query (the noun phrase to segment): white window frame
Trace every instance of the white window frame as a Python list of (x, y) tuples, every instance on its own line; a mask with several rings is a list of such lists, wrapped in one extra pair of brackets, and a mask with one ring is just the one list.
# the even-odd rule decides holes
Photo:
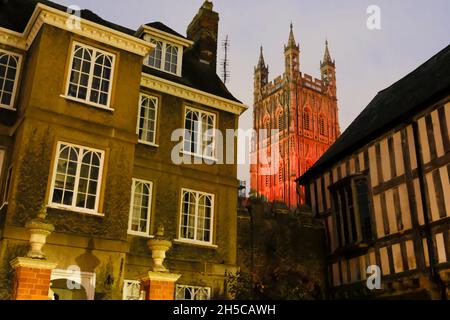
[[(65, 92), (63, 96), (65, 98), (104, 109), (112, 111), (114, 110), (111, 106), (112, 88), (114, 84), (114, 79), (116, 58), (116, 54), (79, 42), (73, 41), (72, 45), (70, 62), (68, 67), (66, 85)], [(75, 48), (77, 45), (85, 48), (93, 50), (89, 74), (88, 84), (86, 96), (86, 99), (75, 97), (69, 95), (70, 79), (72, 71), (73, 62), (75, 55)], [(96, 53), (101, 53), (112, 57), (111, 66), (111, 76), (109, 80), (110, 84), (108, 94), (108, 100), (106, 105), (89, 101), (92, 88), (92, 84), (94, 75), (95, 57)]]
[(11, 101), (9, 105), (5, 105), (0, 102), (0, 108), (1, 108), (14, 111), (16, 110), (15, 106), (15, 102), (17, 94), (18, 85), (20, 72), (21, 72), (22, 62), (22, 55), (14, 52), (2, 49), (0, 49), (0, 53), (4, 53), (10, 55), (12, 55), (18, 58), (17, 64), (17, 68), (15, 77), (14, 82), (12, 94)]
[[(103, 176), (105, 155), (105, 151), (62, 141), (58, 141), (54, 158), (53, 171), (52, 175), (51, 188), (49, 194), (48, 203), (48, 207), (57, 209), (68, 210), (70, 211), (84, 213), (101, 216), (105, 216), (103, 213), (99, 213), (99, 206), (101, 194), (103, 180)], [(80, 148), (80, 155), (82, 150), (92, 151), (93, 152), (100, 153), (102, 156), (100, 160), (99, 173), (97, 184), (96, 196), (94, 209), (80, 208), (73, 204), (71, 205), (67, 205), (55, 203), (52, 202), (53, 198), (59, 157), (60, 151), (62, 145), (73, 147)], [(76, 202), (76, 198), (78, 191), (79, 182), (80, 176), (81, 166), (80, 162), (77, 162), (77, 169), (75, 177), (74, 192), (74, 199), (72, 203)]]
[[(161, 59), (161, 68), (159, 68), (152, 66), (148, 63), (149, 56), (145, 57), (144, 62), (145, 65), (151, 68), (179, 76), (181, 76), (182, 70), (183, 47), (183, 46), (170, 42), (154, 36), (150, 34), (146, 33), (144, 36), (144, 40), (151, 43), (151, 40), (160, 42), (162, 43), (161, 52), (162, 52)], [(177, 48), (177, 67), (175, 73), (169, 71), (165, 69), (166, 51), (167, 46), (172, 46)]]
[(130, 297), (134, 297), (133, 296), (129, 294), (128, 287), (128, 285), (139, 285), (140, 288), (140, 281), (138, 280), (132, 280), (124, 279), (123, 284), (123, 291), (122, 300), (144, 300), (144, 291), (142, 290), (139, 291), (140, 293), (138, 298), (136, 299), (130, 299)]
[[(128, 234), (139, 236), (148, 237), (153, 237), (150, 233), (150, 227), (153, 199), (153, 183), (154, 182), (145, 180), (133, 178), (132, 181), (132, 185), (131, 196), (129, 216), (128, 230)], [(149, 190), (150, 188), (149, 197), (149, 205), (147, 209), (147, 232), (142, 232), (131, 230), (132, 219), (134, 199), (135, 195), (135, 183), (138, 183), (149, 184)]]
[[(158, 116), (160, 105), (160, 100), (157, 96), (141, 93), (139, 97), (138, 115), (137, 119), (137, 123), (136, 132), (138, 135), (138, 142), (142, 144), (151, 145), (149, 146), (159, 147), (156, 143), (157, 130), (158, 126)], [(142, 140), (139, 136), (140, 126), (141, 111), (142, 105), (142, 99), (145, 98), (152, 100), (152, 99), (156, 100), (156, 106), (154, 124), (154, 129), (153, 127), (154, 134), (153, 141)]]
[[(196, 244), (206, 246), (213, 246), (214, 232), (214, 225), (215, 203), (215, 194), (200, 191), (186, 188), (182, 188), (181, 191), (180, 201), (179, 220), (178, 237), (175, 242)], [(198, 240), (196, 239), (197, 235), (198, 207), (198, 203), (196, 203), (195, 213), (194, 230), (194, 235), (195, 239), (184, 238), (181, 236), (182, 232), (183, 204), (184, 192), (191, 192), (196, 194), (197, 200), (201, 195), (210, 196), (211, 198), (211, 217), (210, 228), (209, 233), (210, 231), (210, 237), (209, 241)]]
[[(216, 139), (215, 130), (217, 130), (217, 119), (216, 114), (189, 106), (185, 106), (183, 122), (184, 131), (188, 130), (186, 127), (186, 116), (188, 111), (197, 112), (199, 115), (198, 137), (199, 141), (196, 142), (197, 146), (197, 151), (193, 152), (185, 150), (185, 132), (183, 135), (183, 146), (182, 153), (188, 155), (210, 160), (217, 161), (216, 154)], [(204, 138), (202, 133), (203, 129), (202, 127), (203, 123), (201, 120), (203, 115), (212, 116), (213, 120), (213, 126), (212, 147), (213, 149), (212, 156), (208, 156), (203, 154), (204, 153), (203, 146)]]
[[(188, 300), (186, 299), (180, 299), (179, 294), (178, 296), (179, 291), (183, 290), (183, 292), (186, 290), (191, 290), (193, 298), (194, 297), (202, 290), (205, 290), (207, 297), (206, 301), (211, 299), (211, 288), (209, 287), (195, 286), (188, 285), (184, 285), (176, 284), (175, 293), (175, 300)], [(189, 299), (192, 300), (198, 300), (196, 299)]]

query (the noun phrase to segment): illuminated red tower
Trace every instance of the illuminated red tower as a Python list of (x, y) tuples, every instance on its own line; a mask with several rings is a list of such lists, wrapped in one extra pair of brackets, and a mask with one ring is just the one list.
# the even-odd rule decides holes
[[(268, 82), (269, 70), (263, 58), (262, 46), (258, 63), (254, 70), (254, 97), (253, 126), (258, 133), (260, 129), (279, 129), (278, 143), (269, 135), (260, 140), (259, 134), (253, 152), (253, 159), (257, 159), (250, 169), (251, 179), (250, 183), (251, 193), (264, 197), (269, 201), (282, 201), (291, 207), (304, 202), (302, 191), (297, 189), (295, 179), (300, 176), (321, 156), (340, 134), (336, 93), (335, 63), (332, 59), (326, 42), (323, 60), (320, 64), (321, 79), (314, 79), (310, 75), (300, 72), (300, 49), (294, 38), (292, 23), (288, 43), (284, 46), (285, 65), (285, 73)], [(263, 166), (260, 160), (260, 151), (269, 153), (277, 149), (280, 155), (279, 168), (272, 170), (271, 174), (267, 174), (262, 170)], [(274, 149), (274, 143), (279, 147)]]

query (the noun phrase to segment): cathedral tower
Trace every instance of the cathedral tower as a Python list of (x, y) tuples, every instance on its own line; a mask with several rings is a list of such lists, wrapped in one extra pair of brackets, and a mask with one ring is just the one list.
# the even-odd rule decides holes
[[(294, 207), (304, 202), (304, 191), (298, 189), (294, 179), (303, 174), (328, 148), (340, 134), (336, 90), (336, 81), (335, 62), (331, 57), (327, 41), (323, 59), (320, 63), (321, 79), (316, 79), (309, 75), (301, 72), (300, 63), (300, 46), (295, 40), (293, 27), (291, 23), (287, 45), (284, 46), (285, 72), (270, 82), (268, 78), (268, 67), (265, 62), (261, 48), (259, 58), (254, 70), (254, 92), (253, 125), (258, 134), (252, 152), (252, 159), (256, 159), (256, 163), (252, 163), (250, 169), (251, 183), (251, 193), (271, 201), (280, 201), (285, 203), (290, 207)], [(270, 157), (272, 152), (279, 152), (279, 162), (271, 167), (268, 174), (267, 168), (260, 160), (261, 153)], [(271, 130), (276, 128), (279, 133), (276, 140), (272, 135), (260, 136), (259, 129)]]

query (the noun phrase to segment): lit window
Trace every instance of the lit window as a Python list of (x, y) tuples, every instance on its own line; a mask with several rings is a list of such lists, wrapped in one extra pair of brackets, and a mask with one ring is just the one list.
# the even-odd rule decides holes
[(74, 43), (71, 65), (71, 69), (68, 84), (67, 95), (76, 99), (90, 103), (103, 108), (109, 108), (111, 95), (112, 82), (114, 62), (114, 55), (98, 49), (77, 43)]
[(182, 189), (181, 210), (180, 219), (181, 217), (180, 228), (180, 239), (192, 242), (207, 243), (212, 243), (212, 234), (214, 203), (214, 195), (196, 191), (184, 189)]
[(211, 289), (208, 287), (193, 286), (183, 285), (178, 285), (177, 283), (176, 288), (175, 299), (178, 300), (210, 300), (210, 295)]
[(15, 95), (18, 83), (18, 78), (21, 59), (20, 55), (15, 54), (1, 50), (0, 51), (0, 108), (15, 110), (14, 105)]
[(186, 108), (185, 115), (185, 123), (184, 146), (183, 152), (205, 158), (214, 158), (215, 154), (215, 116), (214, 114), (190, 108)]
[(137, 235), (141, 235), (148, 236), (150, 233), (150, 223), (152, 196), (152, 182), (135, 179), (133, 179), (132, 188), (132, 192), (130, 210), (129, 226), (128, 233)]
[(325, 119), (323, 115), (320, 115), (319, 118), (319, 131), (320, 135), (325, 135)]
[(143, 300), (144, 298), (144, 291), (141, 291), (141, 286), (139, 281), (133, 280), (124, 280), (123, 291), (123, 300)]
[(156, 140), (156, 128), (157, 120), (158, 102), (158, 98), (142, 94), (140, 97), (140, 101), (138, 125), (137, 131), (139, 138), (139, 142), (154, 145)]
[(178, 75), (182, 74), (179, 66), (182, 54), (182, 48), (176, 45), (168, 43), (164, 41), (154, 39), (150, 35), (146, 34), (143, 39), (156, 45), (155, 49), (154, 49), (144, 61), (147, 66)]
[(55, 207), (90, 213), (97, 214), (101, 184), (101, 179), (103, 167), (104, 155), (103, 151), (75, 145), (59, 142), (57, 150), (50, 197), (50, 205)]

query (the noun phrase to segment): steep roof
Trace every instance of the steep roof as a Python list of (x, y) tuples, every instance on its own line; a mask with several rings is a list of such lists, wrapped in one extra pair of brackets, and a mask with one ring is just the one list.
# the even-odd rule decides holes
[(301, 184), (305, 183), (320, 172), (371, 141), (378, 136), (406, 120), (412, 115), (441, 99), (446, 95), (450, 94), (450, 45), (449, 45), (406, 76), (389, 87), (378, 93), (375, 97), (328, 150), (324, 154), (308, 171), (296, 180)]
[[(183, 68), (182, 77), (176, 76), (144, 66), (143, 67), (143, 72), (154, 75), (161, 78), (181, 84), (240, 103), (228, 90), (213, 68), (208, 65), (201, 63), (192, 50), (188, 49), (183, 56)], [(41, 3), (50, 7), (66, 12), (67, 7), (45, 0), (7, 0), (5, 1), (0, 1), (0, 27), (19, 32), (23, 32), (36, 7), (37, 3)], [(90, 10), (83, 9), (80, 14), (82, 18), (129, 35), (136, 35), (136, 30), (130, 29), (108, 21), (103, 19)], [(186, 38), (161, 22), (153, 22), (146, 25), (179, 37)]]

